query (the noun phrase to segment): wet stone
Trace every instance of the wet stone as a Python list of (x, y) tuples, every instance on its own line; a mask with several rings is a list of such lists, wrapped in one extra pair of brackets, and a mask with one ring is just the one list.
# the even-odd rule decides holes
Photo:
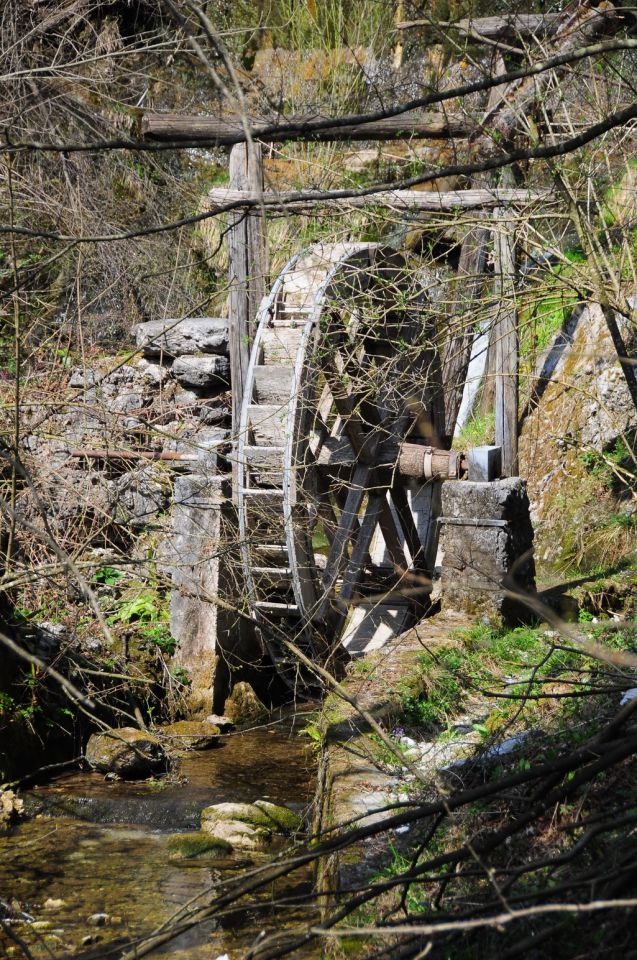
[(220, 732), (220, 728), (212, 723), (183, 720), (158, 728), (157, 732), (170, 751), (183, 751), (206, 750), (217, 745)]
[(257, 696), (250, 684), (244, 680), (234, 686), (230, 697), (226, 700), (224, 709), (226, 714), (233, 722), (238, 723), (256, 720), (267, 714), (267, 709)]
[(161, 743), (155, 736), (134, 728), (122, 728), (99, 734), (92, 734), (86, 748), (85, 757), (91, 768), (104, 773), (113, 773), (125, 779), (132, 779), (144, 777), (166, 765), (166, 754)]
[(300, 817), (288, 808), (262, 800), (258, 800), (253, 803), (223, 803), (210, 806), (203, 810), (201, 816), (202, 831), (215, 837), (229, 842), (233, 847), (241, 849), (262, 849), (270, 844), (274, 834), (289, 834), (299, 830), (301, 823)]

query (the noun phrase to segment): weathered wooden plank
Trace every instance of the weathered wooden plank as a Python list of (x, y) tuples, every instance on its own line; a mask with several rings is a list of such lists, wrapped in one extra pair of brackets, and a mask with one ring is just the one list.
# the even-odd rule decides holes
[(442, 26), (446, 29), (456, 30), (464, 35), (471, 35), (474, 39), (483, 38), (492, 40), (507, 39), (517, 37), (525, 39), (549, 35), (555, 32), (559, 24), (560, 14), (508, 14), (510, 15), (467, 18), (451, 23), (437, 24), (430, 19), (426, 20), (421, 19), (406, 21), (402, 21), (397, 24), (397, 29), (404, 30), (419, 28), (423, 28), (431, 30)]
[[(409, 137), (429, 139), (467, 138), (475, 128), (465, 118), (436, 113), (407, 112), (398, 116), (361, 124), (341, 124), (336, 117), (333, 124), (318, 130), (307, 129), (309, 124), (323, 118), (316, 115), (277, 117), (270, 120), (252, 117), (248, 121), (254, 141), (277, 142), (302, 139), (317, 142), (405, 139)], [(141, 133), (144, 138), (158, 141), (183, 142), (205, 146), (229, 146), (246, 142), (244, 125), (239, 118), (148, 113), (141, 118)]]
[[(455, 22), (438, 22), (420, 19), (400, 22), (396, 25), (398, 30), (406, 30), (420, 28), (432, 32), (439, 29), (457, 31), (462, 35), (476, 41), (523, 40), (541, 39), (554, 36), (564, 25), (575, 31), (581, 28), (577, 18), (583, 12), (577, 9), (575, 13), (571, 12), (569, 17), (566, 11), (561, 13), (527, 14), (511, 14), (470, 18), (465, 18)], [(600, 32), (612, 25), (616, 26), (619, 18), (624, 19), (627, 15), (624, 11), (619, 11), (611, 4), (605, 4), (596, 9), (587, 8), (587, 19), (595, 20), (595, 31)], [(581, 42), (583, 38), (580, 32), (577, 39)]]
[(250, 405), (248, 412), (248, 423), (255, 439), (255, 446), (285, 446), (286, 436), (287, 407), (279, 405)]
[[(288, 192), (274, 193), (270, 192), (263, 194), (263, 204), (265, 208), (284, 206), (288, 208), (301, 207), (329, 206), (359, 208), (382, 205), (397, 209), (442, 212), (453, 212), (457, 210), (490, 209), (505, 205), (522, 206), (549, 201), (554, 192), (547, 189), (472, 189), (440, 192), (434, 191), (405, 190), (383, 191), (367, 195), (328, 199), (319, 196), (313, 197), (309, 191), (300, 200), (298, 193)], [(244, 203), (247, 207), (259, 202), (256, 196), (248, 191), (219, 187), (211, 190), (207, 196), (211, 207)], [(547, 215), (545, 208), (541, 213)]]
[[(482, 138), (480, 148), (482, 152), (500, 152), (503, 143), (507, 143), (516, 131), (527, 133), (527, 117), (541, 100), (546, 90), (554, 81), (556, 76), (562, 75), (569, 65), (564, 64), (551, 71), (528, 77), (517, 84), (508, 85), (493, 103), (482, 120), (474, 137), (475, 142), (488, 131), (488, 135)], [(553, 38), (549, 45), (551, 54), (565, 54), (591, 41), (601, 34), (618, 28), (621, 24), (617, 9), (612, 3), (608, 3), (603, 11), (592, 9), (584, 4), (577, 4), (572, 8), (568, 7), (560, 15)]]
[(294, 365), (303, 334), (303, 325), (299, 323), (295, 326), (281, 326), (277, 325), (264, 329), (261, 337), (262, 359), (262, 364)]
[(516, 476), (518, 472), (518, 338), (517, 330), (518, 320), (514, 286), (515, 266), (515, 244), (513, 224), (503, 216), (496, 221), (494, 235), (495, 294), (499, 299), (499, 308), (492, 328), (495, 346), (495, 443), (502, 448), (502, 471), (504, 476)]
[(255, 400), (263, 404), (275, 404), (288, 403), (291, 397), (293, 382), (294, 368), (290, 365), (281, 366), (263, 365), (254, 367)]
[[(265, 248), (264, 227), (259, 210), (248, 213), (236, 212), (229, 214), (229, 227), (227, 235), (229, 270), (229, 343), (231, 364), (233, 432), (236, 437), (239, 429), (241, 402), (244, 394), (254, 322), (259, 304), (265, 293)], [(262, 185), (262, 162), (260, 145), (251, 145), (249, 150), (244, 143), (233, 148), (230, 157), (230, 180), (233, 187), (239, 190), (247, 190), (257, 198)]]
[(475, 227), (470, 230), (462, 244), (458, 268), (457, 292), (450, 309), (451, 335), (446, 346), (442, 368), (442, 379), (445, 389), (445, 426), (436, 425), (440, 435), (448, 439), (453, 436), (462, 398), (475, 333), (474, 320), (475, 308), (483, 283), (489, 233), (484, 227)]

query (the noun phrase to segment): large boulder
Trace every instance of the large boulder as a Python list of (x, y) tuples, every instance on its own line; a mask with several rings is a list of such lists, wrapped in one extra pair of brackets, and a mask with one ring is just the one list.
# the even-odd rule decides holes
[(254, 850), (263, 849), (271, 843), (274, 834), (289, 834), (299, 830), (301, 823), (300, 817), (286, 807), (258, 799), (255, 803), (223, 803), (210, 806), (203, 810), (201, 816), (201, 828), (204, 833), (226, 841), (236, 848)]
[(143, 778), (166, 766), (166, 754), (160, 740), (147, 732), (134, 728), (118, 728), (103, 733), (93, 734), (89, 739), (85, 753), (86, 760), (93, 769), (105, 773), (113, 773), (125, 779)]
[(181, 385), (199, 392), (203, 392), (228, 387), (230, 372), (229, 360), (225, 357), (214, 355), (201, 355), (182, 356), (175, 360), (172, 369), (173, 374)]
[(208, 317), (158, 320), (139, 324), (134, 329), (137, 346), (141, 348), (145, 356), (156, 357), (163, 355), (169, 358), (195, 353), (214, 354), (228, 354), (228, 321), (222, 318)]

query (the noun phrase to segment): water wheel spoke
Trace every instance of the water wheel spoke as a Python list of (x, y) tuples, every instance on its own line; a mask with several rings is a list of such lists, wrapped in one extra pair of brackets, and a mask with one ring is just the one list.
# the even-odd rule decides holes
[(331, 593), (348, 560), (347, 548), (349, 543), (360, 524), (359, 513), (363, 500), (367, 492), (370, 469), (367, 465), (358, 465), (355, 470), (336, 529), (322, 579), (323, 595), (318, 605), (316, 613), (319, 617), (323, 615), (330, 604)]
[(379, 523), (383, 507), (384, 493), (375, 493), (369, 496), (365, 512), (360, 524), (355, 544), (348, 564), (344, 574), (339, 598), (343, 601), (348, 601), (352, 598), (359, 583), (365, 566), (369, 564), (369, 550), (373, 535)]
[(379, 520), (379, 525), (390, 557), (397, 570), (402, 573), (406, 570), (406, 561), (403, 544), (403, 540), (400, 531), (397, 527), (394, 515), (388, 502), (386, 496), (383, 495)]
[(423, 573), (429, 573), (426, 568), (425, 553), (416, 524), (415, 524), (412, 511), (405, 488), (397, 481), (390, 489), (390, 495), (402, 529), (411, 557), (412, 566)]

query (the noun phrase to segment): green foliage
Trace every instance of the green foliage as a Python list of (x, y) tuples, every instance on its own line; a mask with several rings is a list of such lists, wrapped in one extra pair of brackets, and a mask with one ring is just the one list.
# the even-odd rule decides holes
[(618, 493), (622, 487), (637, 491), (637, 468), (633, 459), (634, 455), (623, 437), (618, 437), (606, 451), (602, 452), (592, 449), (580, 453), (580, 460), (588, 473), (604, 487), (613, 492)]
[[(503, 672), (525, 674), (531, 665), (543, 659), (551, 649), (543, 628), (521, 627), (510, 630), (491, 627), (485, 624), (478, 624), (467, 630), (456, 633), (451, 643), (421, 655), (418, 659), (418, 675), (407, 680), (401, 702), (401, 718), (406, 724), (431, 729), (445, 727), (451, 718), (460, 712), (468, 694), (486, 688)], [(572, 666), (575, 655), (561, 650), (552, 650), (544, 666), (546, 675), (556, 675)], [(483, 736), (494, 732), (494, 722), (479, 731)], [(495, 711), (495, 720), (504, 719), (506, 711)], [(517, 691), (514, 684), (510, 691)]]
[(119, 570), (111, 566), (106, 565), (102, 567), (93, 575), (92, 582), (111, 586), (117, 584), (125, 575)]
[(187, 669), (181, 666), (176, 666), (171, 669), (171, 676), (176, 682), (184, 686), (189, 686), (191, 683), (191, 679)]
[(493, 409), (483, 414), (477, 413), (473, 413), (458, 435), (454, 440), (454, 446), (461, 450), (465, 450), (474, 447), (493, 443), (495, 435), (495, 413)]
[(127, 624), (133, 621), (156, 622), (163, 617), (156, 591), (152, 590), (141, 591), (131, 598), (122, 598), (118, 603), (117, 611), (108, 618), (110, 624), (123, 623)]
[(159, 623), (152, 626), (146, 627), (141, 630), (141, 634), (142, 640), (145, 644), (158, 647), (160, 651), (168, 656), (173, 656), (177, 645), (177, 642), (170, 632), (168, 624), (164, 623)]

